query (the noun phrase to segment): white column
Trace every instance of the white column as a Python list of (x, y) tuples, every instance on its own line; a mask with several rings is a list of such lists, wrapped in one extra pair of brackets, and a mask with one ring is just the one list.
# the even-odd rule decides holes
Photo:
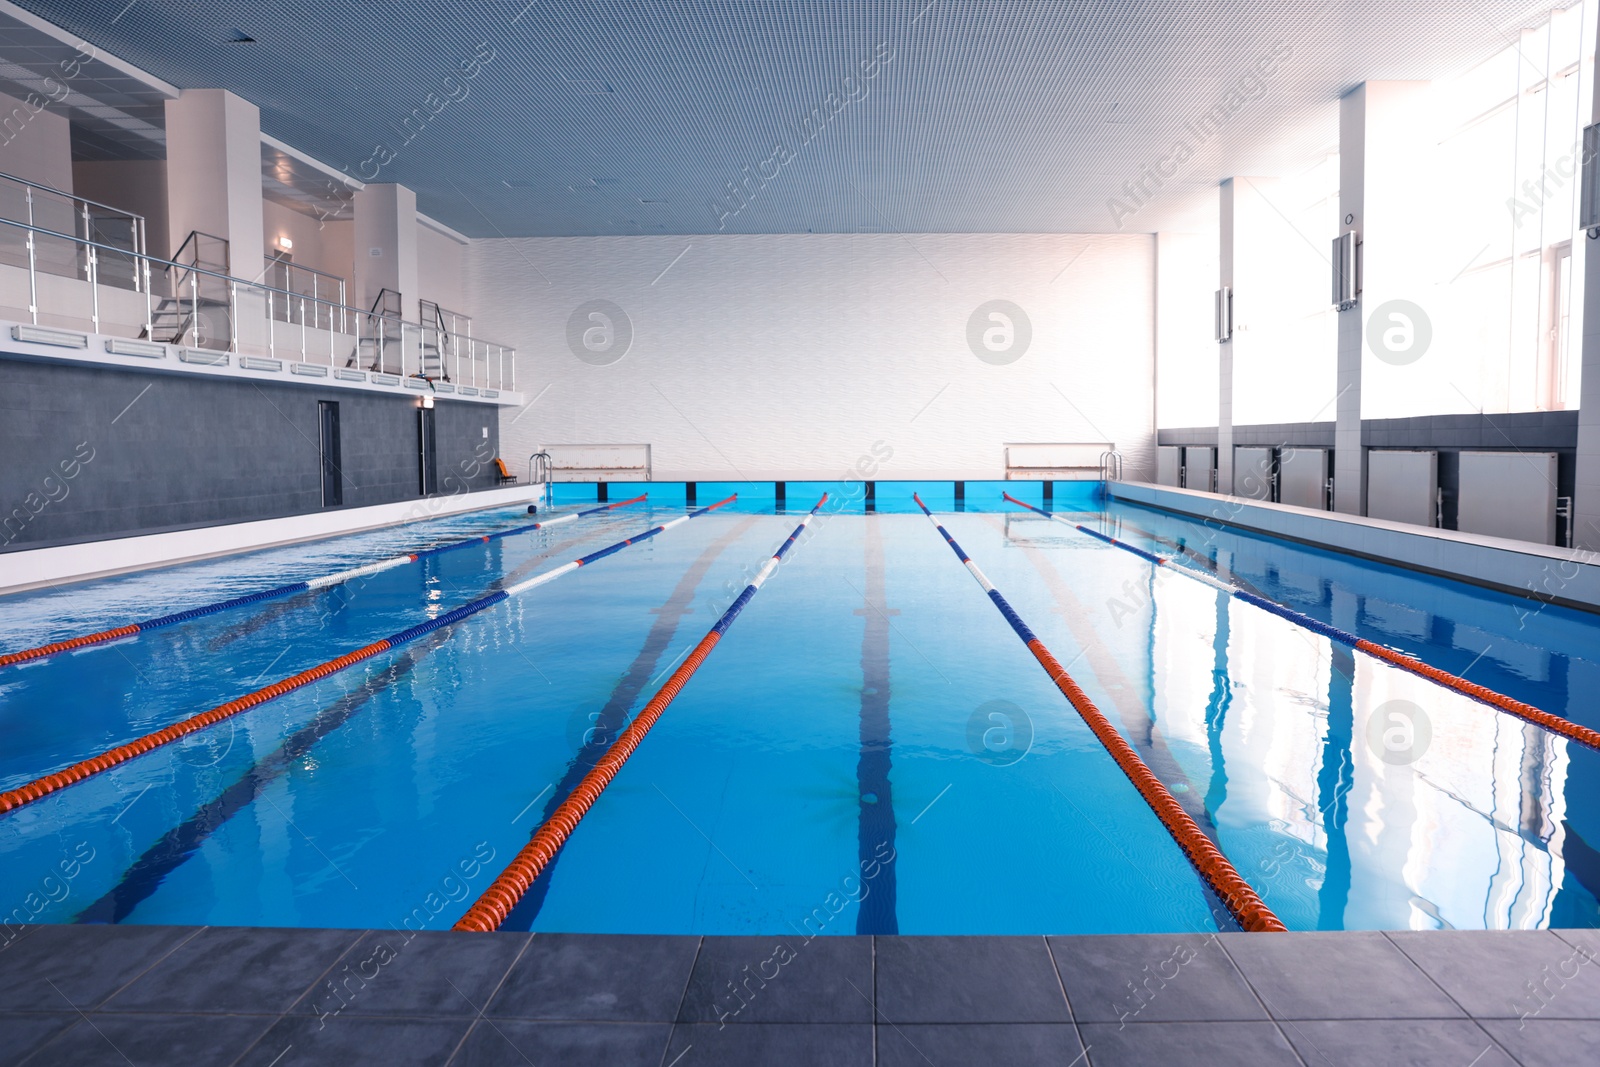
[[(1234, 485), (1233, 442), (1233, 401), (1234, 343), (1231, 338), (1218, 346), (1218, 379), (1219, 383), (1217, 457), (1218, 484), (1217, 492), (1232, 495)], [(1237, 183), (1231, 177), (1222, 183), (1219, 192), (1219, 286), (1234, 289), (1237, 245), (1236, 208)]]
[(1233, 337), (1219, 346), (1218, 493), (1231, 494), (1235, 488), (1233, 429), (1238, 416), (1238, 383), (1248, 380), (1252, 389), (1260, 389), (1276, 375), (1293, 374), (1293, 354), (1284, 351), (1279, 323), (1286, 305), (1281, 262), (1286, 241), (1300, 240), (1277, 201), (1278, 180), (1258, 177), (1231, 177), (1220, 185), (1219, 285), (1229, 286), (1233, 293)]
[(175, 252), (193, 230), (228, 240), (231, 274), (254, 280), (262, 274), (264, 262), (262, 175), (259, 111), (254, 105), (223, 89), (193, 89), (165, 102), (167, 154), (168, 223), (171, 249)]
[[(1600, 240), (1583, 240), (1584, 280), (1578, 436), (1575, 469), (1573, 537), (1575, 546), (1592, 551), (1600, 551)], [(1600, 121), (1600, 79), (1596, 79), (1590, 122)], [(1591, 166), (1600, 166), (1596, 160)]]
[(1366, 514), (1366, 466), (1362, 438), (1362, 391), (1364, 363), (1375, 358), (1365, 341), (1367, 320), (1373, 311), (1391, 301), (1420, 299), (1416, 250), (1430, 246), (1418, 203), (1427, 197), (1427, 188), (1420, 181), (1430, 138), (1422, 118), (1429, 82), (1366, 82), (1341, 100), (1340, 127), (1340, 233), (1355, 231), (1360, 242), (1361, 295), (1355, 307), (1339, 314), (1334, 479), (1334, 510), (1345, 514)]
[(418, 316), (418, 270), (416, 198), (412, 190), (396, 184), (371, 184), (356, 192), (354, 202), (355, 230), (353, 303), (364, 309), (370, 308), (381, 290), (386, 288), (401, 293), (404, 319), (415, 321)]

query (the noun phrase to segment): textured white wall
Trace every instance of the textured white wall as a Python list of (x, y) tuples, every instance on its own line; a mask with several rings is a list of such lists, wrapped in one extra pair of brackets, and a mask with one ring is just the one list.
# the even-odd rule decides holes
[[(868, 234), (474, 240), (468, 255), (469, 290), (475, 294), (475, 331), (518, 348), (517, 386), (534, 402), (502, 420), (503, 449), (516, 467), (538, 444), (651, 443), (658, 477), (839, 477), (879, 440), (894, 450), (879, 476), (995, 476), (1003, 470), (1003, 443), (1112, 441), (1126, 454), (1130, 475), (1153, 468), (1154, 237), (1147, 235), (918, 235)], [(595, 298), (611, 301), (628, 315), (634, 335), (626, 357), (606, 367), (583, 362), (568, 347), (568, 319), (580, 305)], [(1032, 320), (1032, 341), (1022, 358), (1002, 367), (979, 360), (967, 344), (967, 321), (980, 303), (1011, 300)]]

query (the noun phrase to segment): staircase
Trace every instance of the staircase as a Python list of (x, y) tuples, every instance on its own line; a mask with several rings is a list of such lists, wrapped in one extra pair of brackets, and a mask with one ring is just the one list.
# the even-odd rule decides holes
[(140, 334), (141, 338), (169, 344), (187, 344), (193, 347), (224, 350), (231, 346), (233, 336), (229, 295), (229, 254), (227, 240), (197, 231), (191, 231), (168, 266), (163, 269), (169, 294), (162, 297), (152, 309), (150, 320)]

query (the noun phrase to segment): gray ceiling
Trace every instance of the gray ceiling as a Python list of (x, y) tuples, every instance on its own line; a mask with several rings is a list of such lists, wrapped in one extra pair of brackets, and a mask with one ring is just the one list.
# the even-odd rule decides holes
[[(22, 6), (180, 88), (225, 86), (261, 106), (263, 132), (358, 177), (414, 187), (421, 210), (472, 236), (817, 232), (1114, 232), (1108, 199), (1188, 135), (1196, 155), (1120, 228), (1136, 232), (1181, 225), (1214, 211), (1214, 184), (1230, 174), (1282, 174), (1336, 143), (1336, 99), (1360, 80), (1443, 77), (1516, 41), (1518, 28), (1544, 19), (1550, 7), (1521, 0), (1410, 0), (1156, 2), (1152, 0), (645, 0), (532, 0), (359, 4), (325, 0), (137, 0), (20, 0)], [(1185, 129), (1239, 88), (1255, 96), (1202, 138)], [(1276, 48), (1281, 61), (1261, 82), (1241, 81)], [(742, 209), (727, 189), (746, 175), (753, 194)], [(826, 117), (810, 135), (798, 125), (811, 113)], [(373, 156), (377, 144), (394, 152), (386, 166)]]

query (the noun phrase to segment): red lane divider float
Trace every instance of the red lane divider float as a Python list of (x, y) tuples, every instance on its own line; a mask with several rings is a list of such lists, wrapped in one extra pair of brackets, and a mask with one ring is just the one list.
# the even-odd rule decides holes
[(1432, 666), (1409, 654), (1380, 645), (1313, 618), (1281, 604), (1247, 592), (1215, 578), (1179, 565), (1169, 558), (1159, 556), (1006, 495), (1005, 499), (1135, 555), (1157, 566), (1164, 566), (1342, 644), (1356, 649), (1439, 685), (1537, 725), (1561, 736), (1600, 750), (1600, 733)]
[(1148, 804), (1199, 873), (1216, 892), (1243, 929), (1254, 932), (1281, 931), (1287, 929), (1194, 821), (1099, 709), (1064, 669), (916, 494), (914, 500), (1082, 718)]
[(559, 524), (633, 504), (646, 499), (647, 493), (633, 499), (556, 517), (390, 558), (316, 578), (297, 582), (124, 626), (60, 641), (0, 656), (0, 668), (37, 660), (55, 654), (118, 639), (142, 632), (185, 622), (233, 608), (306, 591), (322, 589), (404, 565), (432, 556)]
[(456, 931), (487, 932), (496, 930), (566, 842), (578, 824), (620, 770), (765, 581), (775, 572), (786, 554), (828, 498), (826, 493), (772, 556), (768, 558), (756, 576), (629, 725), (489, 887), (454, 926)]
[(60, 789), (313, 682), (441, 628), (453, 624), (535, 586), (655, 536), (679, 524), (722, 507), (737, 497), (731, 496), (576, 560), (529, 580), (474, 600), (445, 614), (267, 686), (135, 740), (4, 793), (0, 793), (0, 815)]

